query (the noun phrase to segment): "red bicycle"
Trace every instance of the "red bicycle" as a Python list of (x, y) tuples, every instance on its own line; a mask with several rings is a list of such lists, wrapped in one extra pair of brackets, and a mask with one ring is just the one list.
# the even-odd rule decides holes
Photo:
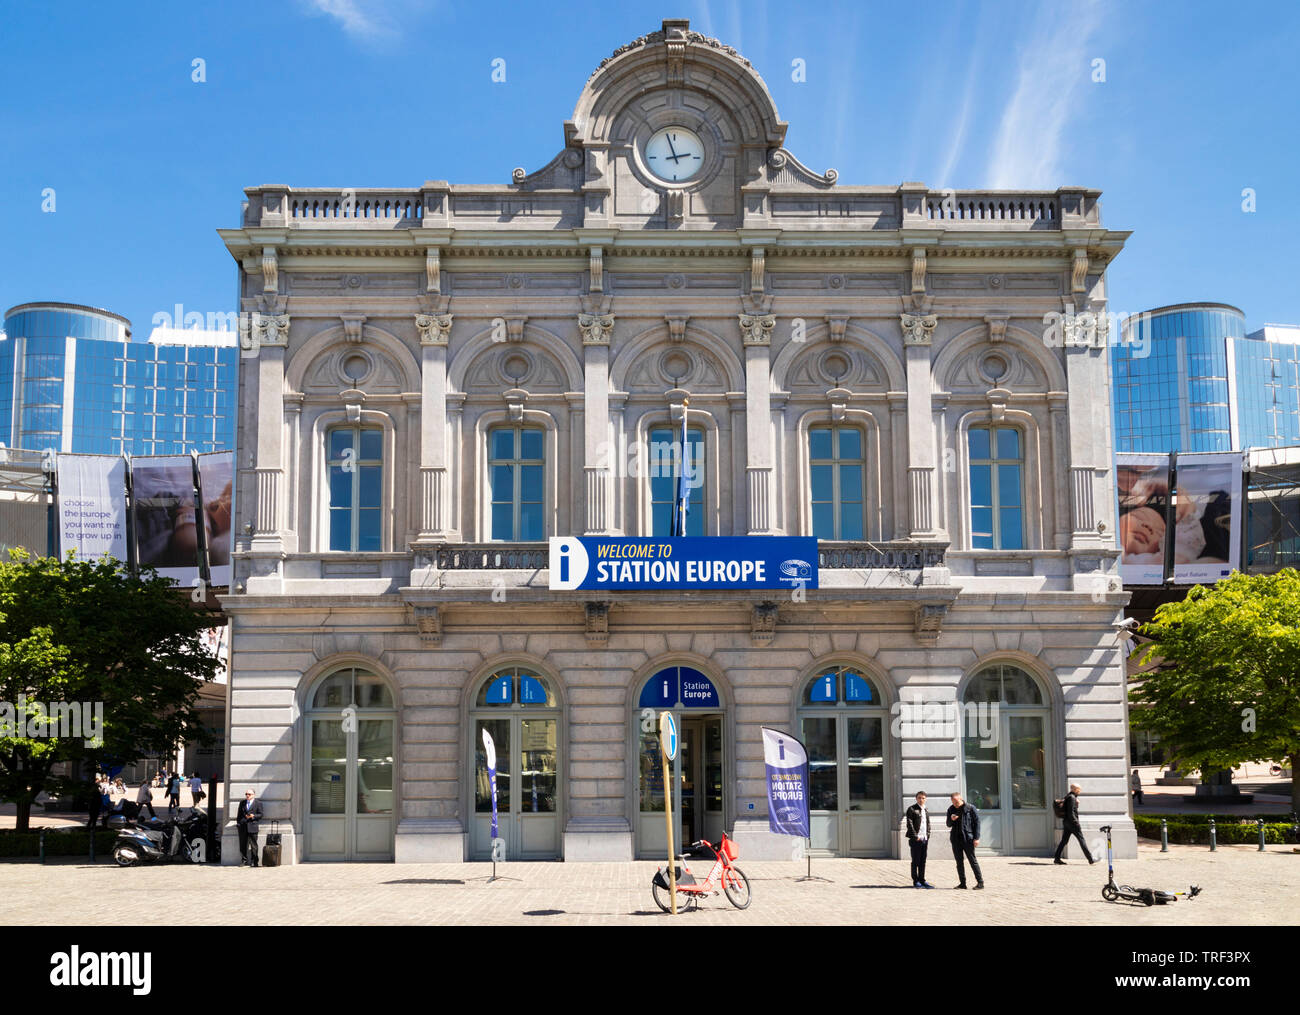
[[(746, 909), (752, 900), (750, 885), (746, 875), (733, 861), (738, 858), (738, 849), (724, 831), (721, 841), (715, 846), (706, 840), (701, 840), (688, 846), (685, 853), (678, 857), (683, 865), (675, 871), (677, 892), (687, 907), (696, 907), (702, 897), (717, 895), (719, 885), (729, 901), (738, 909)], [(663, 912), (671, 911), (670, 885), (666, 868), (660, 867), (652, 881), (652, 897)], [(714, 861), (707, 877), (703, 882), (697, 882), (686, 864), (688, 858), (710, 858)]]

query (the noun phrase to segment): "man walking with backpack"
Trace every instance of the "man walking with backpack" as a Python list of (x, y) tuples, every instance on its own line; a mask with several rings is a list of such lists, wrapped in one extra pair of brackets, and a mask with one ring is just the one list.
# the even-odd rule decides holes
[[(1097, 862), (1092, 856), (1083, 837), (1078, 816), (1078, 796), (1081, 792), (1081, 785), (1070, 783), (1069, 792), (1060, 802), (1059, 814), (1063, 822), (1062, 836), (1055, 853), (1054, 864), (1065, 865), (1062, 855), (1071, 836), (1077, 839), (1086, 859), (1091, 864)], [(1056, 800), (1053, 807), (1056, 809)]]

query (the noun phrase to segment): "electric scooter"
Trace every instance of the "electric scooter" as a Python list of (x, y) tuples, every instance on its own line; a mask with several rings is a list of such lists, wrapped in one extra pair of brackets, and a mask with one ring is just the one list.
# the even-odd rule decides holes
[(1162, 905), (1172, 902), (1183, 896), (1190, 900), (1200, 894), (1202, 888), (1192, 884), (1187, 892), (1176, 892), (1172, 893), (1148, 888), (1138, 889), (1125, 885), (1116, 885), (1113, 877), (1112, 826), (1108, 825), (1100, 828), (1107, 837), (1108, 882), (1102, 889), (1102, 896), (1107, 902), (1122, 901), (1143, 904), (1147, 906)]

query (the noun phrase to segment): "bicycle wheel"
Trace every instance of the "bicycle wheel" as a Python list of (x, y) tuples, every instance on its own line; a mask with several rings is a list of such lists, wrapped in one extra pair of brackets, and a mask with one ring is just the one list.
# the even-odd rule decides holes
[(734, 865), (724, 871), (722, 876), (725, 894), (730, 902), (737, 908), (742, 910), (747, 908), (752, 900), (750, 885), (746, 876), (739, 867)]
[(655, 902), (663, 912), (671, 912), (671, 899), (669, 890), (662, 888), (656, 883), (652, 883), (652, 895)]

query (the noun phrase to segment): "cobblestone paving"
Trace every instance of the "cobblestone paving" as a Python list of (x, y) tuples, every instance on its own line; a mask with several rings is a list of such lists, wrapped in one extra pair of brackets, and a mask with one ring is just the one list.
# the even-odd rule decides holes
[[(119, 869), (110, 863), (61, 862), (48, 864), (0, 863), (0, 910), (9, 924), (158, 924), (349, 925), (417, 924), (434, 925), (667, 925), (672, 918), (657, 911), (648, 888), (656, 865), (650, 862), (612, 864), (516, 863), (499, 865), (499, 873), (515, 879), (488, 883), (489, 864), (310, 864), (269, 869), (172, 866)], [(951, 890), (957, 879), (949, 853), (932, 851), (928, 874), (937, 891), (918, 891), (909, 886), (907, 861), (813, 859), (812, 874), (827, 880), (799, 881), (804, 864), (739, 861), (752, 883), (753, 904), (738, 912), (721, 895), (676, 918), (685, 925), (825, 924), (830, 925), (1037, 924), (1200, 925), (1300, 923), (1300, 856), (1287, 847), (1222, 847), (1214, 854), (1204, 847), (1171, 846), (1168, 855), (1144, 843), (1139, 859), (1118, 862), (1117, 882), (1176, 891), (1198, 882), (1205, 891), (1197, 900), (1153, 908), (1106, 903), (1099, 894), (1107, 876), (1104, 860), (1091, 868), (1080, 859), (1060, 868), (1048, 858), (981, 858), (988, 889), (982, 892)]]

